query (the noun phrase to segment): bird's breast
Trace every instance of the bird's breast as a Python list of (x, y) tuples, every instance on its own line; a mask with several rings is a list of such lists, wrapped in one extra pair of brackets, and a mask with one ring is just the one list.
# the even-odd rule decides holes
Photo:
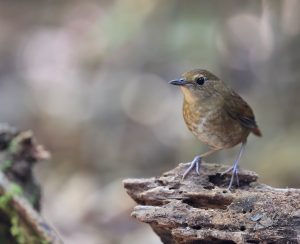
[(189, 130), (200, 140), (209, 146), (217, 149), (228, 148), (233, 146), (241, 142), (247, 138), (249, 131), (240, 125), (237, 121), (232, 119), (221, 106), (215, 106), (214, 104), (205, 106), (200, 106), (196, 104), (190, 104), (185, 102), (183, 106), (183, 116), (186, 124)]

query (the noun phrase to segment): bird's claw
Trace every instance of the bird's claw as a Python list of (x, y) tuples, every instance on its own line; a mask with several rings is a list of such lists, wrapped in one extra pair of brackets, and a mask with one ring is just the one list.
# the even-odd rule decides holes
[(231, 171), (232, 171), (232, 174), (230, 182), (228, 187), (227, 190), (230, 190), (232, 186), (234, 179), (235, 177), (236, 179), (237, 185), (239, 188), (239, 183), (238, 172), (239, 168), (238, 164), (243, 151), (245, 147), (245, 142), (244, 142), (241, 147), (237, 157), (232, 167), (228, 168), (228, 169), (221, 173), (221, 175), (223, 175)]
[(201, 158), (200, 156), (196, 156), (190, 164), (190, 165), (186, 171), (184, 173), (182, 177), (182, 180), (184, 180), (187, 175), (193, 170), (194, 167), (195, 169), (197, 174), (200, 175), (200, 170)]
[(220, 173), (221, 175), (222, 176), (229, 172), (233, 170), (233, 166), (230, 167), (226, 170)]
[(238, 175), (239, 169), (238, 165), (233, 165), (235, 166), (232, 166), (226, 170), (221, 173), (221, 177), (222, 176), (227, 173), (231, 171), (232, 171), (232, 174), (229, 185), (227, 189), (228, 190), (230, 190), (233, 184), (234, 180), (235, 177), (236, 179), (236, 183), (239, 188), (239, 180)]

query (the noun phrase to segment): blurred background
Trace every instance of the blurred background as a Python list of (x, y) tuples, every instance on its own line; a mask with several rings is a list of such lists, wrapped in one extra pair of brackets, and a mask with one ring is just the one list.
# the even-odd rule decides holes
[[(109, 244), (121, 244), (138, 243), (155, 244), (160, 242), (148, 226), (137, 222), (129, 216), (134, 203), (126, 194), (122, 186), (122, 179), (132, 177), (144, 177), (157, 176), (183, 162), (191, 161), (195, 155), (205, 151), (206, 147), (187, 130), (182, 118), (182, 96), (178, 88), (166, 84), (169, 80), (179, 77), (183, 71), (200, 67), (210, 70), (228, 83), (250, 103), (263, 133), (263, 138), (249, 137), (248, 146), (240, 164), (244, 168), (254, 170), (260, 174), (260, 181), (278, 187), (300, 187), (299, 139), (300, 135), (300, 65), (300, 4), (299, 0), (273, 1), (207, 1), (109, 0), (21, 1), (8, 1), (0, 0), (0, 121), (9, 123), (21, 129), (32, 129), (39, 141), (52, 153), (52, 160), (36, 166), (36, 175), (44, 190), (43, 199), (43, 215), (62, 235), (66, 243)], [(231, 165), (238, 149), (234, 148), (212, 156), (206, 160)]]

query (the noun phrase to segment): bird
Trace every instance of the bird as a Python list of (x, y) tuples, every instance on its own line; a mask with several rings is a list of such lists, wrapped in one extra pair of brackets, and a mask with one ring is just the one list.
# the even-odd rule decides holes
[(220, 174), (222, 175), (231, 171), (232, 174), (228, 188), (229, 190), (232, 188), (235, 177), (238, 186), (239, 185), (238, 174), (239, 166), (239, 162), (244, 150), (249, 134), (252, 133), (260, 138), (262, 134), (256, 122), (254, 114), (252, 109), (244, 99), (214, 74), (204, 69), (193, 69), (182, 74), (181, 78), (169, 81), (170, 84), (180, 87), (184, 97), (183, 106), (183, 116), (185, 123), (190, 131), (201, 141), (208, 146), (210, 150), (202, 154), (195, 157), (188, 168), (183, 174), (182, 179), (185, 179), (188, 174), (195, 168), (197, 174), (200, 175), (200, 166), (203, 158), (217, 151), (231, 148), (239, 144), (242, 144), (232, 166)]

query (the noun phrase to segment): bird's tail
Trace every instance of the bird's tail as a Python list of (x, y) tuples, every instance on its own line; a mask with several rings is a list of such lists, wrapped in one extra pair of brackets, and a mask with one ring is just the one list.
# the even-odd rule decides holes
[(262, 135), (262, 134), (259, 128), (257, 127), (253, 128), (251, 130), (252, 133), (259, 137), (263, 136)]

